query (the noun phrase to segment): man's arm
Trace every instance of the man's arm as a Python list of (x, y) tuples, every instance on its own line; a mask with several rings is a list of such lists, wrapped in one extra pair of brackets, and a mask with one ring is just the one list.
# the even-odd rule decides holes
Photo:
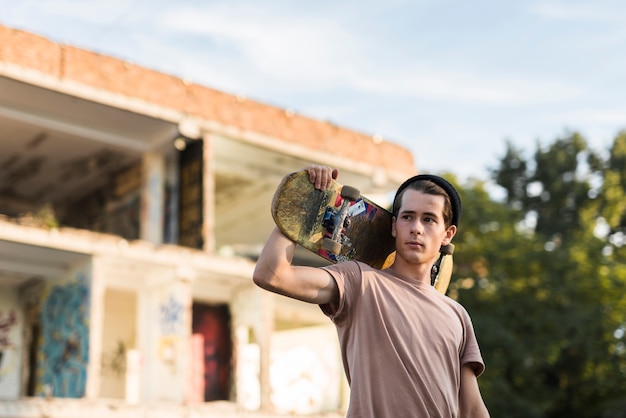
[(468, 418), (489, 418), (489, 413), (481, 396), (476, 375), (470, 364), (466, 364), (462, 366), (461, 375), (461, 381), (459, 397), (459, 417)]
[[(254, 283), (267, 290), (290, 297), (312, 303), (321, 304), (336, 303), (339, 293), (336, 283), (329, 273), (319, 268), (294, 266), (290, 265), (297, 245), (286, 237), (279, 229), (275, 228), (268, 239), (258, 259), (253, 276)], [(310, 166), (305, 169), (309, 172), (311, 182), (319, 189), (323, 190), (329, 186), (331, 180), (337, 178), (338, 170), (323, 166)]]
[(336, 283), (329, 273), (321, 269), (313, 267), (293, 266), (291, 264), (296, 245), (279, 231), (276, 227), (272, 232), (257, 262), (253, 276), (254, 283), (267, 290), (283, 295), (311, 303), (324, 304), (335, 302), (338, 297), (338, 289)]

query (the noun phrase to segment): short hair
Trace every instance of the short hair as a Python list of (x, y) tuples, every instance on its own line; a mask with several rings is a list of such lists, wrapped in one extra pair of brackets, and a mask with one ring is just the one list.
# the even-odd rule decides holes
[(462, 210), (462, 206), (460, 198), (455, 188), (446, 180), (438, 176), (426, 174), (422, 174), (410, 178), (403, 183), (398, 189), (394, 198), (392, 210), (393, 216), (397, 217), (402, 203), (402, 199), (404, 192), (408, 189), (419, 191), (427, 194), (444, 196), (444, 206), (443, 215), (445, 226), (454, 225), (458, 227)]

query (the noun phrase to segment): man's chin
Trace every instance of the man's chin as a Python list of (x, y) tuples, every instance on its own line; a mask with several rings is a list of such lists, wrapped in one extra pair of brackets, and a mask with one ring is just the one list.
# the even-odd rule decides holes
[(421, 253), (422, 252), (406, 251), (400, 251), (397, 256), (401, 257), (403, 259), (408, 263), (413, 264), (430, 264), (430, 265), (434, 264), (438, 256), (438, 252), (436, 255)]

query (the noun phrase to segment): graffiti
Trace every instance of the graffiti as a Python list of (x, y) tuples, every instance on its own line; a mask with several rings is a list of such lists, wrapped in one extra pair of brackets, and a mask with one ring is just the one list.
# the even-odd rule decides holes
[(9, 339), (9, 333), (17, 323), (17, 316), (15, 310), (10, 310), (5, 320), (4, 316), (4, 312), (0, 311), (0, 351), (3, 347), (12, 345)]
[[(52, 287), (43, 305), (41, 322), (42, 326), (42, 355), (38, 362), (38, 373), (41, 377), (40, 386), (50, 385), (52, 392), (52, 396), (77, 398), (84, 396), (88, 358), (89, 334), (88, 322), (89, 314), (89, 291), (84, 274), (77, 274), (75, 282)], [(41, 389), (39, 395), (43, 394)]]
[(14, 310), (10, 310), (6, 316), (6, 319), (4, 312), (0, 311), (0, 378), (5, 375), (13, 371), (17, 363), (17, 347), (11, 342), (10, 335), (11, 332), (18, 323), (18, 318), (16, 313)]
[(124, 342), (120, 340), (117, 343), (114, 349), (109, 353), (103, 353), (102, 356), (101, 367), (103, 375), (121, 376), (126, 373), (126, 347)]
[(183, 308), (182, 304), (171, 295), (170, 294), (168, 300), (160, 306), (160, 319), (161, 333), (164, 335), (173, 335), (178, 333), (176, 332), (182, 328), (182, 322)]
[(176, 367), (177, 354), (178, 350), (179, 338), (175, 337), (161, 337), (159, 343), (158, 350), (159, 358), (164, 362), (170, 365), (175, 369)]

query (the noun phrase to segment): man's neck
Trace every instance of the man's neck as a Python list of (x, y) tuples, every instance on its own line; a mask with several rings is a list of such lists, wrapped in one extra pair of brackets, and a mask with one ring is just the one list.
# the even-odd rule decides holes
[(431, 274), (432, 264), (424, 263), (416, 264), (408, 263), (401, 259), (397, 258), (394, 262), (389, 268), (398, 274), (412, 281), (421, 282), (425, 283), (430, 285), (431, 281)]

